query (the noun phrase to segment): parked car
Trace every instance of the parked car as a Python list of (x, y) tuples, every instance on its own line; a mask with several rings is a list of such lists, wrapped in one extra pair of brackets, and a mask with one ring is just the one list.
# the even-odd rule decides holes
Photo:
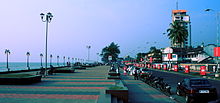
[(186, 103), (192, 103), (193, 101), (202, 100), (208, 100), (208, 101), (212, 100), (216, 100), (217, 98), (217, 92), (216, 88), (212, 86), (208, 80), (203, 78), (187, 78), (182, 81), (178, 83), (176, 91), (176, 94), (182, 96), (180, 95), (185, 96)]

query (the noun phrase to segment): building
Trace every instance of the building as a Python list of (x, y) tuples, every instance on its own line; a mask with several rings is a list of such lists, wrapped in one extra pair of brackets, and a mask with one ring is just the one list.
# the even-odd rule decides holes
[[(215, 46), (214, 44), (210, 44), (205, 46), (204, 45), (196, 47), (197, 48), (180, 48), (172, 47), (168, 47), (163, 50), (162, 51), (162, 61), (166, 63), (215, 63), (216, 61), (214, 57), (214, 53), (213, 50)], [(172, 58), (170, 59), (168, 58), (168, 54), (171, 54)]]
[[(187, 15), (187, 11), (185, 10), (172, 10), (172, 23), (176, 21), (181, 22), (181, 24), (187, 27), (188, 32), (188, 36), (187, 40), (183, 43), (183, 47), (191, 47), (191, 26), (190, 17), (191, 16)], [(171, 41), (171, 46), (174, 47), (178, 47), (178, 46), (175, 42), (174, 45)]]

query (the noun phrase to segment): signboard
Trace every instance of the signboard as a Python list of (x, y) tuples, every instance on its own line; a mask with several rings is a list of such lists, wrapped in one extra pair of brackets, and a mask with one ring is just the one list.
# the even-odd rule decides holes
[(153, 57), (150, 57), (150, 63), (154, 62), (153, 61)]
[(183, 16), (183, 21), (188, 22), (190, 22), (190, 17), (188, 16)]
[(214, 50), (214, 56), (216, 57), (220, 57), (220, 47), (215, 47)]
[(168, 59), (172, 59), (172, 54), (170, 53), (166, 54), (168, 55)]
[(108, 60), (111, 61), (112, 60), (112, 56), (108, 56)]

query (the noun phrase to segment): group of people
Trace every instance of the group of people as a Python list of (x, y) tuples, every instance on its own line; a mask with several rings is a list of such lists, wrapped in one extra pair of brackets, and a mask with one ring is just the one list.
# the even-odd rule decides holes
[(115, 71), (113, 72), (119, 73), (119, 66), (116, 64), (112, 64), (110, 70), (111, 71)]
[(139, 80), (139, 76), (141, 71), (140, 72), (140, 68), (132, 66), (125, 66), (124, 68), (124, 72), (125, 72), (129, 75), (133, 75), (135, 80)]

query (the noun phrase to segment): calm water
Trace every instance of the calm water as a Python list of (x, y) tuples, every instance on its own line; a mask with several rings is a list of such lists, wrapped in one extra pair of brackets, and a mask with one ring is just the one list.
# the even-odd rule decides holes
[[(9, 65), (10, 71), (23, 70), (27, 70), (27, 63), (25, 62), (9, 62)], [(30, 65), (30, 69), (37, 69), (41, 67), (41, 63), (31, 62)], [(8, 69), (6, 67), (6, 62), (0, 62), (0, 72), (4, 71), (8, 71)], [(56, 67), (58, 66), (57, 63), (52, 63), (53, 66)], [(63, 63), (59, 63), (59, 66), (63, 66)], [(50, 65), (50, 63), (48, 63), (48, 68)], [(45, 64), (43, 63), (44, 68), (45, 66)]]

